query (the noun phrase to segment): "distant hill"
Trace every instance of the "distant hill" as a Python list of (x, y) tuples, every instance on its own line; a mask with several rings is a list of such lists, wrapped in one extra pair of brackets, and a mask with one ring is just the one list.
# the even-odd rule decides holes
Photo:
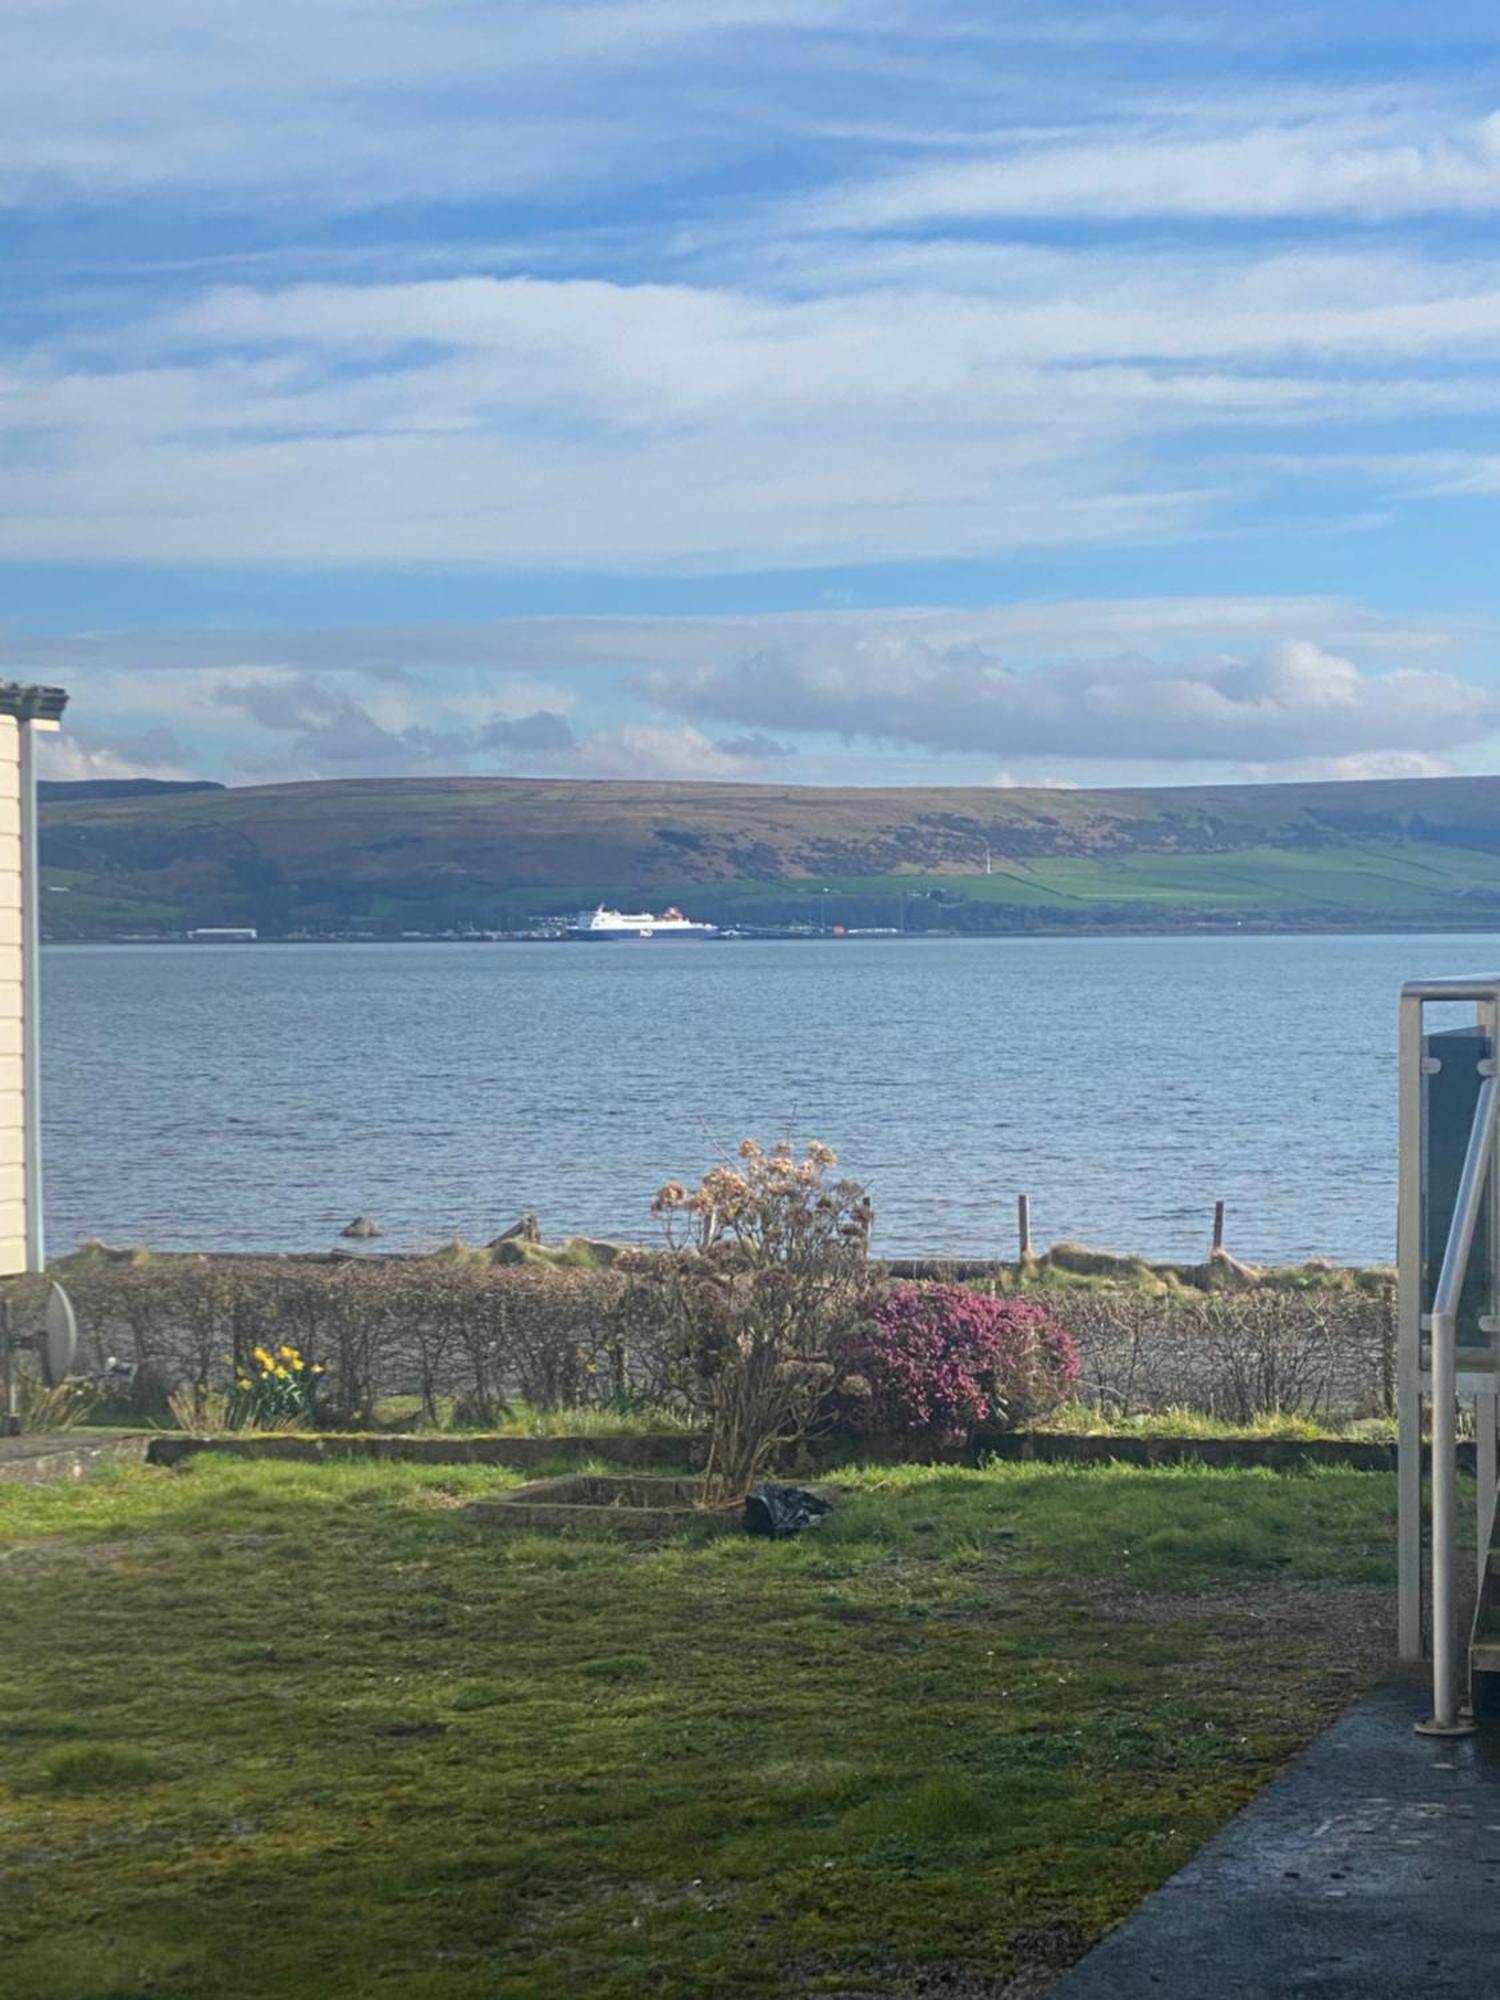
[(165, 933), (199, 925), (253, 923), (265, 934), (512, 928), (541, 913), (608, 901), (630, 908), (682, 902), (693, 916), (725, 921), (984, 931), (1216, 927), (1500, 928), (1500, 777), (1098, 791), (958, 788), (811, 788), (805, 787), (470, 778), (368, 779), (255, 788), (49, 786), (42, 811), (47, 930), (54, 937)]
[(154, 796), (166, 794), (224, 790), (223, 786), (207, 780), (170, 781), (142, 778), (63, 781), (61, 780), (39, 780), (37, 788), (39, 800), (73, 800)]

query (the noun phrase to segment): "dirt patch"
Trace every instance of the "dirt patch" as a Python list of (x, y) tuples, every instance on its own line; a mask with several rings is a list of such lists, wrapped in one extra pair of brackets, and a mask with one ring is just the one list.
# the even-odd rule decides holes
[(1354, 1629), (1379, 1624), (1388, 1630), (1393, 1645), (1394, 1622), (1392, 1592), (1386, 1584), (1357, 1585), (1323, 1580), (1262, 1575), (1229, 1583), (1217, 1582), (1200, 1590), (1168, 1593), (1119, 1585), (1096, 1585), (1089, 1595), (1093, 1609), (1115, 1619), (1171, 1621), (1209, 1619), (1220, 1629), (1257, 1633), (1328, 1623), (1332, 1609)]
[(1201, 1591), (1166, 1595), (1116, 1587), (1099, 1589), (1091, 1607), (1102, 1618), (1131, 1624), (1150, 1618), (1160, 1625), (1196, 1626), (1212, 1633), (1212, 1648), (1180, 1666), (1169, 1662), (1163, 1671), (1170, 1677), (1212, 1678), (1224, 1687), (1246, 1686), (1262, 1693), (1278, 1683), (1301, 1699), (1318, 1719), (1331, 1720), (1351, 1699), (1383, 1678), (1395, 1663), (1394, 1593), (1383, 1585), (1348, 1585), (1319, 1580), (1269, 1578), (1214, 1586)]
[(1063, 1921), (1015, 1933), (1010, 1949), (1016, 1962), (1004, 1973), (966, 1961), (940, 1960), (916, 1962), (883, 1956), (874, 1963), (849, 1974), (849, 1984), (831, 1988), (827, 1981), (841, 1972), (839, 1963), (828, 1959), (802, 1960), (789, 1970), (790, 1990), (801, 2000), (861, 2000), (1038, 2000), (1089, 1946), (1090, 1938), (1078, 1925)]

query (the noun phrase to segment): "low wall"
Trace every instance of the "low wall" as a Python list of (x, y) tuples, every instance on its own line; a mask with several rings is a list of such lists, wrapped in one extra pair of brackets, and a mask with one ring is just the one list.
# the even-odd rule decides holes
[(80, 1479), (99, 1465), (107, 1462), (126, 1463), (147, 1459), (152, 1441), (144, 1435), (130, 1434), (112, 1437), (74, 1437), (67, 1434), (40, 1434), (0, 1439), (0, 1481), (23, 1484), (39, 1484)]
[(699, 1464), (704, 1456), (705, 1440), (690, 1433), (607, 1436), (532, 1437), (335, 1434), (313, 1436), (243, 1435), (205, 1438), (166, 1433), (152, 1438), (147, 1458), (152, 1465), (173, 1466), (201, 1453), (312, 1463), (336, 1461), (397, 1461), (444, 1465), (493, 1465), (526, 1471), (556, 1463), (606, 1460), (612, 1465), (677, 1468)]
[[(987, 1461), (1052, 1464), (1161, 1466), (1199, 1463), (1213, 1467), (1300, 1470), (1315, 1466), (1340, 1466), (1375, 1472), (1395, 1472), (1396, 1445), (1386, 1442), (1239, 1437), (1095, 1436), (1045, 1432), (992, 1432), (947, 1448), (910, 1438), (875, 1438), (833, 1434), (818, 1440), (797, 1456), (802, 1467), (824, 1468), (843, 1463), (947, 1463), (972, 1466)], [(707, 1441), (702, 1435), (670, 1433), (639, 1436), (580, 1436), (548, 1438), (382, 1436), (361, 1434), (308, 1436), (250, 1435), (210, 1438), (163, 1434), (152, 1438), (146, 1456), (152, 1465), (173, 1466), (204, 1453), (305, 1463), (378, 1460), (445, 1465), (476, 1464), (530, 1470), (549, 1465), (600, 1460), (613, 1466), (671, 1468), (702, 1465)], [(1459, 1445), (1460, 1468), (1473, 1470), (1473, 1444)]]

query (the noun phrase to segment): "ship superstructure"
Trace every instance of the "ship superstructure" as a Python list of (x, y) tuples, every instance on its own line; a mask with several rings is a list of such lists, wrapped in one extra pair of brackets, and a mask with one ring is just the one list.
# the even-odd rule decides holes
[(674, 906), (658, 914), (621, 912), (601, 904), (593, 910), (580, 912), (569, 932), (572, 937), (603, 941), (631, 938), (646, 940), (669, 939), (715, 939), (721, 934), (717, 926), (691, 920)]

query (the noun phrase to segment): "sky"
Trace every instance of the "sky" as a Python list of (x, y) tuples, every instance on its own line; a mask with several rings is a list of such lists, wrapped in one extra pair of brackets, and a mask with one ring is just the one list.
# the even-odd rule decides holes
[(864, 784), (1150, 784), (1500, 771), (1500, 16), (1480, 5), (953, 0), (301, 0), (209, 9), (193, 0), (0, 0), (0, 673), (69, 687), (69, 727), (48, 752), (54, 777), (207, 777), (237, 784), (454, 773)]

